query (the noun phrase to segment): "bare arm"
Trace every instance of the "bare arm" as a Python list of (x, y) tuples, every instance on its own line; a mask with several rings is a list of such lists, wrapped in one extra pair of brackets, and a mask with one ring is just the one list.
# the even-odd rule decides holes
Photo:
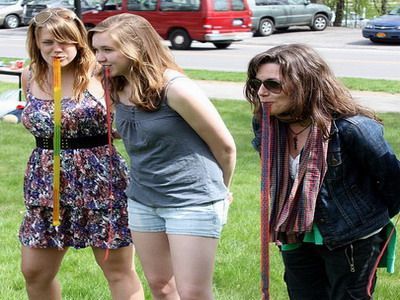
[(21, 80), (22, 90), (25, 100), (27, 100), (27, 88), (29, 77), (29, 67), (25, 67), (22, 72), (21, 76)]
[(228, 130), (219, 114), (214, 106), (195, 83), (191, 79), (183, 78), (174, 81), (168, 90), (168, 102), (171, 108), (181, 115), (184, 120), (188, 123), (205, 142), (209, 147), (212, 153), (216, 159), (223, 172), (223, 177), (225, 185), (229, 188), (231, 183), (236, 162), (236, 147), (232, 136)]

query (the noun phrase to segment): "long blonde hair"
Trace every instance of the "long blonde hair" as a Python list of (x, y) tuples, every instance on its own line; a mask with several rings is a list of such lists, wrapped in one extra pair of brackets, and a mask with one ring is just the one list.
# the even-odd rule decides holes
[(153, 111), (158, 109), (162, 99), (162, 93), (164, 89), (165, 81), (163, 75), (166, 69), (171, 69), (181, 71), (180, 67), (174, 62), (172, 55), (169, 50), (162, 43), (160, 37), (148, 21), (137, 15), (125, 13), (109, 17), (88, 32), (89, 44), (92, 45), (92, 38), (95, 33), (100, 33), (107, 32), (112, 40), (115, 42), (119, 50), (130, 62), (130, 71), (128, 77), (116, 76), (111, 79), (111, 94), (113, 101), (119, 102), (118, 92), (123, 90), (127, 84), (132, 85), (132, 98), (128, 99), (136, 106), (148, 111)]
[(283, 91), (292, 101), (292, 107), (289, 113), (291, 118), (298, 120), (303, 120), (311, 118), (323, 132), (325, 137), (330, 136), (325, 124), (329, 124), (332, 119), (336, 118), (353, 116), (359, 114), (367, 116), (376, 120), (379, 120), (374, 112), (356, 103), (352, 97), (349, 91), (335, 76), (327, 64), (315, 50), (308, 46), (303, 44), (288, 44), (274, 47), (253, 57), (250, 62), (248, 68), (246, 85), (244, 90), (246, 99), (252, 104), (254, 115), (259, 119), (261, 112), (261, 107), (257, 92), (251, 85), (251, 79), (255, 78), (258, 71), (261, 66), (268, 63), (274, 63), (279, 65)]
[(41, 89), (46, 90), (45, 86), (48, 81), (47, 75), (49, 71), (49, 66), (43, 58), (38, 47), (37, 42), (39, 30), (43, 28), (47, 29), (54, 37), (58, 43), (74, 43), (77, 49), (77, 54), (75, 58), (71, 63), (73, 67), (74, 71), (73, 98), (80, 99), (84, 91), (88, 88), (90, 76), (89, 72), (94, 66), (96, 62), (94, 55), (88, 46), (86, 30), (81, 20), (76, 16), (74, 12), (64, 8), (52, 8), (41, 11), (39, 14), (47, 14), (50, 16), (41, 23), (37, 23), (35, 19), (31, 19), (27, 33), (27, 49), (30, 59), (30, 67), (33, 73), (32, 79), (36, 81)]

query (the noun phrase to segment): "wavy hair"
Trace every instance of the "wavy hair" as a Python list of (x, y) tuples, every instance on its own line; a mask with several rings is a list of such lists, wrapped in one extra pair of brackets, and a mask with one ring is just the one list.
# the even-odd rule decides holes
[(30, 59), (30, 67), (33, 72), (33, 80), (37, 81), (41, 89), (45, 91), (45, 86), (48, 81), (47, 75), (49, 70), (49, 66), (43, 58), (37, 43), (38, 36), (40, 33), (40, 29), (45, 28), (52, 34), (58, 43), (74, 43), (77, 49), (77, 54), (75, 58), (72, 62), (75, 74), (74, 73), (73, 97), (78, 100), (87, 88), (89, 83), (88, 71), (95, 65), (95, 57), (88, 46), (87, 37), (87, 33), (83, 23), (72, 11), (64, 8), (50, 8), (42, 11), (38, 14), (49, 14), (49, 17), (43, 22), (37, 23), (34, 17), (30, 22), (27, 34), (27, 49)]
[(255, 117), (260, 119), (261, 113), (261, 106), (257, 91), (250, 85), (250, 80), (255, 78), (260, 66), (269, 63), (279, 64), (283, 91), (291, 100), (293, 104), (289, 113), (291, 118), (295, 120), (303, 120), (311, 118), (323, 132), (324, 136), (327, 137), (330, 135), (326, 126), (332, 119), (337, 118), (353, 116), (359, 114), (367, 116), (376, 120), (380, 121), (374, 112), (356, 103), (352, 97), (349, 91), (335, 76), (327, 64), (315, 50), (308, 46), (303, 44), (289, 44), (274, 47), (253, 57), (249, 63), (248, 68), (246, 84), (244, 90), (245, 98), (251, 103)]
[(95, 33), (100, 33), (107, 32), (109, 36), (116, 44), (119, 50), (130, 62), (130, 71), (128, 77), (120, 76), (113, 77), (111, 80), (111, 96), (114, 102), (119, 102), (118, 92), (123, 90), (126, 85), (132, 85), (132, 94), (131, 103), (144, 110), (149, 111), (154, 111), (158, 109), (162, 100), (162, 95), (165, 85), (165, 81), (163, 75), (166, 69), (171, 69), (181, 71), (180, 67), (174, 62), (172, 54), (162, 43), (159, 35), (147, 20), (137, 15), (127, 13), (123, 13), (107, 18), (89, 31), (89, 43), (92, 47), (92, 38)]

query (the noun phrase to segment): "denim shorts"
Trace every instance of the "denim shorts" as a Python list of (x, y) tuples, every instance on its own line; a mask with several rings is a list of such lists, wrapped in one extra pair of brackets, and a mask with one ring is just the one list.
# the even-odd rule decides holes
[(227, 200), (216, 201), (211, 204), (192, 206), (168, 208), (156, 208), (147, 206), (128, 198), (128, 212), (129, 226), (132, 231), (143, 232), (164, 232), (168, 234), (173, 234), (219, 238), (222, 230), (223, 225), (227, 222), (229, 204)]

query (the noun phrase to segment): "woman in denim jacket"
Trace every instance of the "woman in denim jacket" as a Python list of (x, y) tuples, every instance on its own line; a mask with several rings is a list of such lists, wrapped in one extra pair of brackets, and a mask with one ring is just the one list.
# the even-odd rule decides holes
[(400, 208), (400, 168), (398, 160), (383, 136), (383, 125), (373, 112), (357, 104), (350, 94), (336, 78), (324, 60), (310, 47), (299, 43), (274, 47), (255, 56), (249, 63), (245, 94), (253, 109), (253, 127), (255, 135), (253, 146), (260, 152), (262, 103), (265, 103), (270, 115), (269, 126), (269, 149), (271, 158), (269, 162), (271, 211), (270, 218), (270, 240), (280, 247), (285, 267), (284, 276), (290, 299), (330, 299), (334, 300), (349, 299), (371, 299), (367, 291), (368, 280), (385, 239), (386, 227), (390, 222), (390, 218), (397, 214)]

